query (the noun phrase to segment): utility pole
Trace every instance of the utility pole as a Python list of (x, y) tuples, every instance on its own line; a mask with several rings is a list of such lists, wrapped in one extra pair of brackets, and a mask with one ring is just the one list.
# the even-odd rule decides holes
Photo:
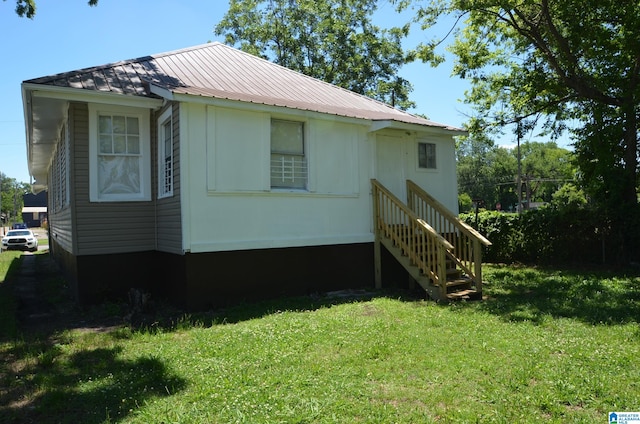
[(517, 164), (518, 168), (517, 171), (517, 180), (516, 178), (517, 186), (518, 201), (517, 208), (517, 213), (522, 213), (522, 190), (521, 167), (521, 152), (520, 148), (521, 134), (521, 122), (519, 119), (517, 122), (516, 136), (517, 134)]

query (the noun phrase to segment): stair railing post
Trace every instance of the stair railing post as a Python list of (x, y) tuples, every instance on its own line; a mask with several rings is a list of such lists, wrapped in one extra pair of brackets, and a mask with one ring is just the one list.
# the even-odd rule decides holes
[(474, 279), (476, 291), (481, 294), (482, 292), (482, 286), (483, 282), (482, 277), (482, 247), (480, 241), (477, 239), (473, 239), (473, 248), (474, 270)]
[(373, 207), (374, 223), (374, 272), (375, 288), (380, 289), (382, 285), (381, 262), (381, 253), (380, 230), (379, 226), (380, 212), (380, 206), (379, 191), (375, 183), (372, 179)]
[(445, 251), (444, 247), (436, 243), (437, 253), (437, 273), (439, 281), (440, 296), (441, 300), (445, 300), (447, 297), (447, 289), (446, 266), (446, 260)]

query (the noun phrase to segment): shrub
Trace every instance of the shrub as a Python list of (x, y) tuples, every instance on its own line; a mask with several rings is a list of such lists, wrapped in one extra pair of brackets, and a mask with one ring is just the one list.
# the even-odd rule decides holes
[(487, 211), (479, 213), (476, 221), (476, 214), (461, 214), (461, 219), (485, 235), (493, 244), (484, 251), (484, 257), (487, 262), (522, 263), (552, 265), (597, 263), (616, 258), (607, 258), (606, 251), (615, 249), (615, 242), (608, 237), (606, 223), (602, 222), (595, 211), (582, 208), (543, 208), (538, 210), (525, 211), (521, 214)]

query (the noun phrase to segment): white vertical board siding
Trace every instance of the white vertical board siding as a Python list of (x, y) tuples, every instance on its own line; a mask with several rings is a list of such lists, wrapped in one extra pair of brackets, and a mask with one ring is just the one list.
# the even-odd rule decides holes
[(406, 200), (406, 178), (408, 165), (407, 154), (407, 150), (413, 144), (401, 133), (395, 132), (384, 134), (378, 134), (376, 142), (376, 173), (375, 178), (396, 196), (401, 200)]
[[(458, 204), (457, 182), (455, 152), (455, 141), (451, 136), (443, 135), (419, 135), (416, 137), (412, 137), (406, 141), (407, 160), (406, 171), (407, 178), (412, 180), (443, 204), (453, 213), (457, 214), (459, 209)], [(436, 169), (427, 169), (419, 168), (418, 163), (418, 142), (429, 143), (434, 143), (436, 146)]]
[[(188, 162), (184, 161), (187, 152), (182, 150), (183, 182), (188, 171), (188, 188), (183, 184), (182, 189), (189, 192), (189, 210), (184, 229), (190, 233), (184, 236), (185, 250), (197, 252), (371, 242), (373, 238), (371, 231), (371, 209), (368, 168), (362, 169), (359, 163), (369, 163), (372, 152), (365, 127), (342, 122), (325, 121), (304, 117), (307, 150), (309, 161), (311, 190), (270, 190), (270, 113), (246, 111), (193, 104), (184, 105), (189, 125), (188, 136)], [(181, 135), (185, 134), (183, 122)]]
[(308, 132), (309, 136), (308, 144), (310, 181), (313, 191), (317, 193), (355, 195), (359, 194), (358, 173), (359, 168), (358, 147), (358, 127), (351, 124), (328, 120), (328, 121), (313, 120), (309, 124), (310, 128)]
[[(387, 130), (376, 134), (376, 162), (375, 177), (388, 189), (401, 200), (406, 202), (406, 180), (409, 179), (413, 181), (441, 202), (454, 213), (458, 214), (457, 184), (455, 154), (455, 143), (453, 137), (446, 135), (422, 134), (407, 133), (403, 131), (391, 131)], [(418, 168), (418, 146), (419, 142), (436, 144), (436, 169), (431, 169)]]
[(214, 179), (209, 181), (208, 189), (225, 192), (262, 191), (269, 189), (269, 182), (264, 180), (264, 176), (268, 175), (269, 157), (270, 116), (264, 113), (221, 108), (207, 107), (207, 173)]

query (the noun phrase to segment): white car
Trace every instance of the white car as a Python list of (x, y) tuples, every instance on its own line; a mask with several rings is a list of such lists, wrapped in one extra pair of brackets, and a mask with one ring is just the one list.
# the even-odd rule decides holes
[(14, 249), (19, 250), (28, 250), (34, 253), (38, 248), (38, 241), (36, 236), (31, 230), (20, 229), (18, 230), (9, 230), (2, 239), (2, 250), (9, 250)]

